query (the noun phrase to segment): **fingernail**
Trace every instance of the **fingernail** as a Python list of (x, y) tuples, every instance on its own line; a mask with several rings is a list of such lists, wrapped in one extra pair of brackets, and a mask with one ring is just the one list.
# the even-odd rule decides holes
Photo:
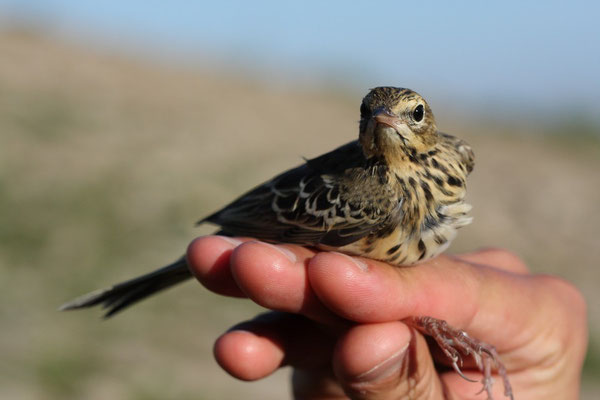
[(222, 239), (228, 242), (234, 246), (235, 248), (243, 242), (239, 240), (231, 237), (224, 236), (220, 236)]
[(285, 256), (293, 263), (294, 263), (298, 260), (297, 259), (296, 255), (290, 250), (282, 246), (278, 246), (270, 244), (271, 243), (259, 242), (270, 247), (276, 250)]
[(343, 257), (352, 263), (356, 266), (361, 270), (364, 271), (368, 271), (368, 265), (364, 262), (358, 258), (352, 257), (346, 254), (334, 251), (333, 253)]
[(408, 342), (404, 347), (385, 360), (379, 363), (367, 371), (356, 376), (356, 381), (365, 382), (371, 382), (380, 380), (388, 377), (393, 374), (397, 373), (401, 369), (405, 359), (405, 354), (409, 346)]

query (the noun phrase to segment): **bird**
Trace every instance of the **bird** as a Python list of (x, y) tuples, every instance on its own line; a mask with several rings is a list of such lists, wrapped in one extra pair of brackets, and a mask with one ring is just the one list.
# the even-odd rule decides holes
[[(441, 254), (455, 238), (458, 229), (471, 223), (470, 205), (465, 202), (467, 177), (474, 168), (474, 152), (468, 143), (454, 136), (439, 131), (431, 108), (421, 95), (407, 88), (384, 86), (371, 89), (362, 100), (360, 107), (359, 134), (357, 139), (284, 172), (250, 190), (219, 210), (200, 220), (198, 224), (210, 223), (218, 227), (217, 235), (251, 237), (267, 242), (295, 244), (371, 258), (399, 267), (412, 266)], [(514, 398), (506, 371), (494, 347), (478, 340), (440, 320), (426, 316), (413, 316), (406, 321), (423, 333), (432, 337), (452, 363), (453, 368), (465, 379), (470, 380), (460, 371), (461, 355), (472, 356), (483, 375), (481, 382), (490, 400), (492, 384), (491, 370), (494, 366), (503, 380), (505, 397)], [(142, 276), (82, 296), (61, 306), (62, 311), (102, 305), (107, 310), (105, 317), (110, 317), (136, 302), (192, 277), (184, 256), (171, 264)]]

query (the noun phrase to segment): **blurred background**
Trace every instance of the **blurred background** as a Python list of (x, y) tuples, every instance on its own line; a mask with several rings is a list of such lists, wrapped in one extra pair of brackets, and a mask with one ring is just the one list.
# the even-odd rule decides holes
[(409, 86), (429, 99), (441, 129), (469, 140), (476, 151), (477, 165), (468, 185), (475, 223), (461, 231), (452, 253), (487, 246), (507, 247), (523, 257), (535, 272), (557, 274), (575, 283), (588, 299), (591, 335), (584, 376), (584, 399), (600, 399), (600, 212), (600, 76), (599, 3), (505, 1), (495, 5), (485, 2), (380, 2), (355, 6), (339, 1), (284, 4), (280, 2), (32, 1), (0, 1), (0, 355), (0, 399), (141, 399), (288, 398), (287, 369), (257, 383), (240, 383), (222, 372), (212, 359), (212, 340), (237, 321), (252, 317), (260, 309), (246, 301), (216, 297), (192, 282), (147, 301), (108, 322), (100, 321), (98, 312), (57, 313), (56, 306), (80, 294), (142, 273), (176, 259), (194, 236), (210, 232), (210, 228), (193, 228), (193, 222), (275, 173), (355, 138), (360, 100), (370, 87), (381, 85)]

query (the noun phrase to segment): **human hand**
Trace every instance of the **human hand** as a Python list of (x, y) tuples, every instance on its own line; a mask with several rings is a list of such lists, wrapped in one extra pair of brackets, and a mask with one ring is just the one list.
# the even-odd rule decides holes
[[(415, 399), (485, 399), (485, 393), (476, 394), (481, 387), (463, 379), (449, 367), (448, 360), (418, 332), (400, 321), (410, 316), (425, 315), (446, 320), (451, 325), (495, 346), (508, 371), (516, 398), (520, 400), (549, 398), (576, 399), (579, 391), (581, 369), (587, 341), (586, 308), (581, 294), (570, 284), (556, 277), (530, 274), (522, 261), (510, 253), (500, 250), (485, 250), (458, 256), (442, 256), (414, 267), (398, 268), (372, 260), (330, 252), (320, 252), (294, 245), (272, 245), (260, 242), (210, 236), (197, 239), (189, 246), (187, 256), (190, 269), (203, 285), (215, 293), (231, 296), (248, 297), (260, 305), (275, 311), (238, 325), (220, 337), (215, 344), (215, 356), (219, 364), (234, 377), (245, 380), (258, 380), (287, 364), (294, 367), (293, 388), (296, 399), (392, 399), (409, 397)], [(466, 358), (463, 371), (470, 379), (480, 380), (481, 374)], [(494, 384), (494, 399), (503, 398), (502, 384)]]

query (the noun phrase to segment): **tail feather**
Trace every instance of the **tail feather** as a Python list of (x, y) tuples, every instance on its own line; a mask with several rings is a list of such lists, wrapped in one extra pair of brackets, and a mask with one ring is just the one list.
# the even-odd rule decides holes
[(103, 318), (108, 318), (129, 306), (145, 298), (179, 283), (191, 278), (185, 259), (183, 257), (174, 263), (144, 275), (117, 284), (108, 288), (95, 291), (84, 295), (62, 305), (59, 309), (61, 311), (85, 308), (101, 305), (103, 309), (108, 309)]

